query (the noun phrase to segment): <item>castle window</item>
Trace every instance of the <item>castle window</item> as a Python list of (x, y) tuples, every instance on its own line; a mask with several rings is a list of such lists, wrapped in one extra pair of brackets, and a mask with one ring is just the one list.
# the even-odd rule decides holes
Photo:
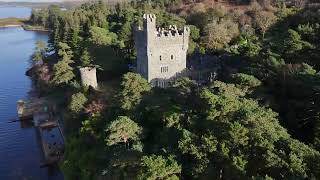
[(160, 72), (163, 73), (168, 72), (168, 66), (164, 66), (160, 67)]
[(159, 60), (160, 58), (160, 62), (162, 60), (162, 56), (160, 56)]
[(156, 83), (158, 87), (163, 88), (165, 88), (167, 86), (167, 82), (166, 84), (165, 80), (158, 80)]
[(171, 60), (175, 59), (174, 58), (173, 54), (172, 56), (171, 54)]

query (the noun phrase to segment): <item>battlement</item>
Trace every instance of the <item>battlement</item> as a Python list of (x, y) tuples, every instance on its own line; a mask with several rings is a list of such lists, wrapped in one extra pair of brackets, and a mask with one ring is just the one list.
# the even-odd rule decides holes
[(161, 28), (157, 28), (156, 33), (157, 37), (177, 37), (181, 36), (188, 35), (190, 34), (190, 30), (189, 27), (185, 27), (182, 29), (178, 29), (177, 26), (173, 25), (170, 25), (168, 29)]
[(178, 29), (176, 25), (170, 25), (169, 28), (164, 28), (156, 27), (156, 16), (153, 14), (144, 14), (143, 17), (143, 28), (140, 26), (138, 26), (136, 30), (138, 33), (141, 32), (146, 32), (144, 33), (150, 32), (150, 33), (155, 35), (158, 37), (175, 37), (187, 35), (189, 36), (190, 32), (190, 31), (189, 27), (186, 26), (182, 29)]
[(144, 14), (143, 19), (143, 27), (137, 27), (136, 32), (136, 41), (139, 42), (143, 42), (148, 41), (149, 43), (147, 44), (151, 45), (150, 42), (159, 43), (177, 44), (183, 44), (188, 43), (188, 40), (190, 35), (190, 31), (189, 27), (186, 26), (182, 28), (177, 28), (177, 26), (175, 25), (171, 25), (167, 28), (164, 28), (156, 27), (156, 16), (153, 14)]
[(143, 17), (143, 19), (148, 21), (155, 22), (156, 22), (156, 18), (155, 14), (144, 14)]

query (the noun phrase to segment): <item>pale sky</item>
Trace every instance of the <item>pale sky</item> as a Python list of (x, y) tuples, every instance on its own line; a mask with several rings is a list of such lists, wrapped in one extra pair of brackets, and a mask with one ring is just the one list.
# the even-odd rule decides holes
[(0, 0), (2, 2), (60, 2), (64, 0), (62, 0)]

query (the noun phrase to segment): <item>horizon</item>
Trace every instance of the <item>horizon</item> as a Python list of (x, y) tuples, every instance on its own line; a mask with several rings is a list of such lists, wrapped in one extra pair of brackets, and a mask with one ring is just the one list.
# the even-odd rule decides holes
[(0, 0), (0, 2), (30, 2), (34, 3), (39, 2), (62, 2), (65, 0)]

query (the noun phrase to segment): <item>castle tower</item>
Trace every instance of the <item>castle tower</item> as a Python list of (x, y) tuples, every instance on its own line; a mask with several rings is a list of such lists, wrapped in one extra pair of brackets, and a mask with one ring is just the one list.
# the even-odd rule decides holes
[(143, 17), (143, 29), (139, 27), (135, 33), (135, 44), (137, 52), (137, 71), (154, 86), (165, 87), (167, 86), (168, 82), (180, 76), (186, 68), (186, 62), (189, 39), (190, 31), (188, 27), (184, 27), (183, 29), (179, 29), (175, 26), (171, 26), (167, 29), (156, 28), (156, 16), (151, 14), (145, 14)]
[(83, 67), (78, 70), (80, 70), (81, 80), (83, 86), (88, 86), (88, 87), (90, 86), (94, 88), (95, 89), (97, 89), (98, 86), (96, 74), (96, 68), (94, 67)]

